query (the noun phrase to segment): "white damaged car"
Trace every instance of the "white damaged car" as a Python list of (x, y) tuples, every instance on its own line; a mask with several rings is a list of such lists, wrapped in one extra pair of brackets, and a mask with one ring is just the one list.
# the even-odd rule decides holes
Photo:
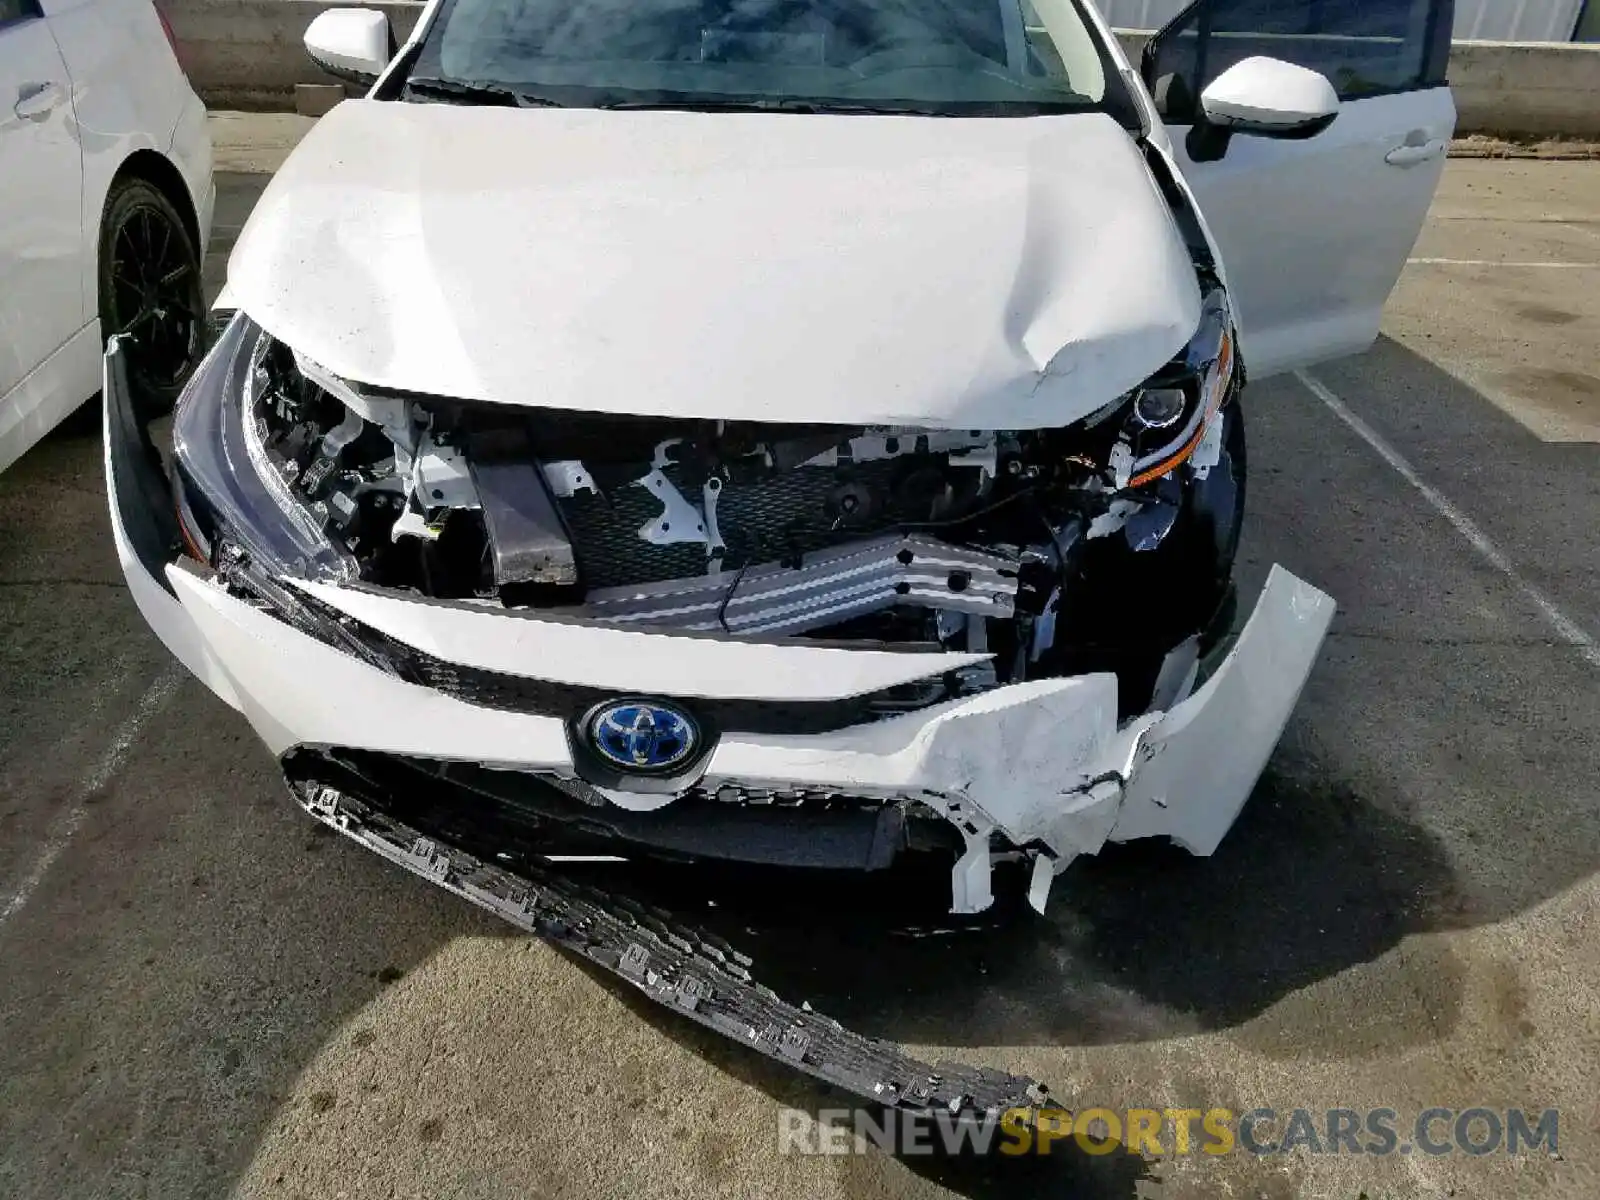
[[(585, 854), (877, 871), (912, 853), (947, 857), (953, 912), (984, 911), (1008, 861), (1037, 908), (1066, 865), (1112, 841), (1160, 836), (1209, 855), (1249, 796), (1309, 673), (1334, 611), (1329, 596), (1276, 567), (1260, 595), (1236, 606), (1230, 579), (1245, 504), (1245, 381), (1367, 347), (1431, 202), (1456, 114), (1445, 81), (1450, 0), (1200, 0), (1153, 41), (1136, 71), (1093, 6), (1071, 0), (434, 0), (398, 50), (381, 13), (334, 9), (306, 34), (319, 64), (372, 86), (322, 119), (267, 188), (228, 264), (231, 321), (179, 402), (167, 472), (157, 471), (128, 405), (117, 344), (107, 354), (107, 465), (116, 540), (137, 605), (171, 651), (257, 730), (307, 809), (345, 832), (513, 918), (534, 911), (550, 862)], [(610, 965), (660, 987), (659, 963), (623, 936)]]

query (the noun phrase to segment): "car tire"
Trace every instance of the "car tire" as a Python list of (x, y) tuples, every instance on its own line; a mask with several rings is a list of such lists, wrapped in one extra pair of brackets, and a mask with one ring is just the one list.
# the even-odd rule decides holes
[(164, 191), (142, 178), (131, 177), (114, 182), (107, 199), (99, 242), (99, 314), (104, 337), (129, 334), (128, 373), (136, 413), (145, 421), (168, 413), (204, 354), (206, 331), (200, 254), (184, 218)]

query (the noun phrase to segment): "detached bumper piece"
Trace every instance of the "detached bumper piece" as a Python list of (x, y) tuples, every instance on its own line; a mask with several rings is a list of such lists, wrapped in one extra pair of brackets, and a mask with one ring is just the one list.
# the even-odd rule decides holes
[(917, 1114), (941, 1111), (957, 1119), (1044, 1105), (1050, 1097), (1046, 1087), (1028, 1078), (956, 1064), (929, 1065), (907, 1055), (895, 1045), (852, 1032), (831, 1019), (783, 1000), (753, 979), (751, 959), (663, 913), (540, 870), (518, 876), (442, 844), (332, 788), (314, 782), (290, 785), (295, 798), (313, 817), (379, 855), (497, 915), (524, 930), (598, 964), (654, 1000), (731, 1039), (870, 1102)]

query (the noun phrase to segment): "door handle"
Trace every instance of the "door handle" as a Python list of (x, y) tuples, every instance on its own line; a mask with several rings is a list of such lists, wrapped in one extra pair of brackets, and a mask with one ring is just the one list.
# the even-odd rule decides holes
[(1385, 157), (1385, 162), (1393, 166), (1403, 168), (1413, 167), (1436, 159), (1443, 156), (1446, 150), (1446, 143), (1444, 139), (1433, 139), (1423, 142), (1408, 142), (1389, 151)]
[(15, 116), (22, 120), (39, 120), (45, 117), (61, 103), (63, 96), (63, 88), (59, 83), (52, 81), (27, 83), (21, 85), (13, 109)]

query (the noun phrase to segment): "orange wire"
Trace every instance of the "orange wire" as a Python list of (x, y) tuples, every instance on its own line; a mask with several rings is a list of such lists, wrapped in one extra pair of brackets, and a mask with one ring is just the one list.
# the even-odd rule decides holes
[(181, 505), (174, 501), (174, 507), (180, 538), (189, 556), (204, 565), (209, 565), (207, 558), (200, 550), (185, 522)]
[(1130, 479), (1127, 488), (1135, 488), (1159, 478), (1168, 473), (1192, 456), (1205, 433), (1209, 422), (1209, 417), (1206, 422), (1202, 422), (1193, 437), (1172, 457)]

